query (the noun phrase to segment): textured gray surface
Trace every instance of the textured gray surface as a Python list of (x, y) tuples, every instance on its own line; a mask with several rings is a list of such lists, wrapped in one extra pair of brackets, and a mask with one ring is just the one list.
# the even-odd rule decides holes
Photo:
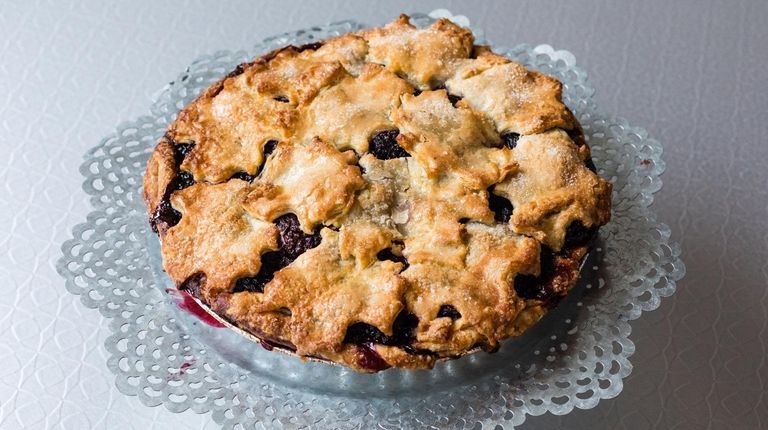
[(354, 1), (253, 3), (247, 2), (208, 3), (100, 2), (3, 2), (0, 6), (0, 147), (6, 155), (0, 165), (3, 188), (0, 197), (0, 293), (0, 428), (112, 428), (131, 417), (129, 428), (213, 428), (207, 417), (148, 408), (116, 392), (104, 363), (103, 340), (107, 333), (101, 318), (68, 295), (53, 268), (60, 243), (89, 210), (77, 169), (83, 152), (123, 121), (147, 112), (151, 95), (198, 56), (219, 49), (238, 49), (275, 33), (346, 18), (381, 24), (401, 11), (445, 9), (468, 16), (496, 44), (545, 43), (571, 51), (591, 75), (601, 109), (646, 127), (666, 148), (665, 188), (656, 196), (656, 210), (682, 245), (688, 273), (671, 300), (633, 324), (637, 351), (632, 360), (635, 366), (622, 394), (587, 411), (576, 411), (564, 417), (545, 416), (529, 419), (523, 428), (717, 428), (768, 428), (768, 231), (768, 122), (768, 2), (705, 2), (656, 0), (649, 2), (487, 2), (469, 7), (468, 2), (388, 2), (374, 6)]

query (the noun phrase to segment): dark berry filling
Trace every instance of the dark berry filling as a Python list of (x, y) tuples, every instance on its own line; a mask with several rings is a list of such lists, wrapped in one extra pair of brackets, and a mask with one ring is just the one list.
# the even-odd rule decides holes
[(419, 96), (422, 92), (423, 91), (418, 88), (415, 88), (413, 94), (413, 96)]
[(541, 265), (540, 275), (536, 277), (529, 275), (518, 275), (514, 281), (514, 287), (517, 295), (523, 298), (541, 300), (547, 307), (554, 307), (562, 298), (568, 285), (572, 285), (573, 278), (578, 270), (579, 261), (572, 254), (573, 249), (565, 248), (558, 254), (553, 253), (548, 247), (542, 245), (540, 256)]
[(173, 185), (173, 189), (174, 191), (178, 190), (182, 190), (194, 184), (195, 181), (191, 173), (186, 171), (180, 171), (174, 179), (170, 184)]
[(289, 100), (286, 96), (280, 95), (273, 98), (276, 101), (284, 103), (288, 103), (289, 101)]
[(224, 86), (223, 82), (221, 81), (216, 83), (215, 83), (209, 91), (208, 89), (211, 98), (213, 98), (217, 96), (223, 90)]
[(588, 228), (579, 220), (576, 220), (569, 224), (566, 230), (564, 245), (565, 248), (571, 248), (586, 245), (595, 235), (597, 231), (597, 227), (595, 226)]
[(265, 143), (263, 151), (264, 151), (262, 164), (259, 167), (255, 175), (251, 175), (246, 172), (240, 171), (233, 174), (231, 178), (245, 181), (249, 182), (253, 182), (257, 176), (261, 173), (265, 165), (267, 157), (273, 152), (278, 142), (275, 140), (270, 140)]
[(259, 339), (259, 342), (262, 347), (266, 350), (268, 351), (272, 351), (274, 349), (274, 345), (271, 343), (262, 339)]
[(392, 325), (393, 334), (390, 336), (386, 335), (377, 328), (369, 324), (361, 322), (354, 323), (348, 327), (345, 335), (344, 342), (360, 345), (369, 343), (403, 347), (408, 346), (415, 341), (415, 329), (418, 324), (418, 319), (415, 315), (405, 311), (401, 311), (396, 318)]
[(390, 367), (388, 363), (375, 351), (373, 344), (363, 344), (357, 345), (358, 364), (365, 369), (373, 371), (380, 371)]
[(257, 177), (254, 175), (249, 175), (248, 173), (240, 171), (233, 174), (231, 178), (233, 179), (237, 179), (242, 180), (248, 182), (253, 182), (253, 180)]
[(175, 151), (175, 159), (176, 163), (180, 165), (183, 161), (186, 156), (190, 153), (195, 146), (195, 142), (191, 142), (187, 143), (173, 143), (173, 147)]
[(233, 70), (226, 75), (226, 78), (232, 78), (237, 76), (243, 73), (247, 67), (251, 65), (250, 63), (241, 63)]
[(493, 186), (488, 188), (488, 201), (489, 207), (494, 213), (494, 219), (500, 223), (508, 223), (514, 210), (512, 203), (508, 199), (493, 193)]
[[(181, 220), (181, 213), (174, 209), (170, 202), (170, 197), (173, 192), (189, 187), (195, 183), (193, 176), (188, 171), (178, 171), (177, 175), (167, 184), (164, 194), (149, 221), (152, 229), (156, 234), (158, 231), (158, 223), (165, 224), (166, 228), (175, 226)], [(169, 135), (165, 135), (166, 139), (171, 144), (176, 170), (183, 162), (185, 157), (191, 152), (196, 143), (178, 143)]]
[(279, 231), (278, 244), (279, 250), (268, 252), (261, 256), (261, 268), (255, 276), (239, 278), (236, 282), (233, 292), (249, 291), (254, 292), (263, 292), (266, 284), (273, 279), (275, 273), (288, 265), (306, 251), (319, 245), (321, 241), (320, 228), (316, 229), (313, 234), (306, 234), (302, 231), (297, 218), (295, 214), (285, 214), (274, 221)]
[(307, 50), (316, 50), (323, 46), (323, 42), (311, 42), (313, 43), (309, 43), (301, 45), (297, 47), (296, 48), (297, 51), (301, 52)]
[(391, 343), (390, 337), (385, 334), (375, 327), (369, 324), (361, 322), (357, 322), (349, 326), (347, 329), (344, 340), (345, 343), (351, 343), (360, 345), (367, 343), (387, 344)]
[(266, 284), (273, 279), (274, 273), (284, 267), (282, 254), (278, 251), (265, 253), (261, 257), (261, 266), (259, 271), (255, 276), (249, 277), (244, 277), (237, 279), (233, 291), (234, 293), (245, 291), (263, 293)]
[(351, 343), (360, 346), (367, 346), (370, 350), (372, 344), (378, 344), (401, 347), (407, 352), (413, 354), (435, 354), (430, 351), (415, 349), (411, 345), (415, 340), (415, 329), (418, 324), (418, 318), (414, 315), (403, 310), (395, 320), (392, 327), (393, 331), (392, 336), (388, 336), (373, 326), (366, 323), (360, 322), (350, 325), (347, 330), (344, 341), (346, 343)]
[(163, 198), (159, 203), (149, 221), (152, 229), (155, 233), (159, 233), (158, 224), (163, 224), (168, 227), (176, 226), (181, 218), (181, 213), (174, 209), (171, 205), (169, 199)]
[(199, 298), (201, 297), (200, 292), (201, 289), (206, 280), (206, 275), (201, 272), (192, 275), (188, 278), (180, 285), (178, 287), (179, 290), (186, 291), (194, 297)]
[(377, 159), (386, 160), (405, 157), (410, 157), (410, 154), (406, 151), (397, 143), (396, 138), (399, 134), (399, 130), (396, 129), (392, 130), (387, 130), (378, 132), (373, 135), (369, 143), (369, 150)]
[(312, 234), (305, 234), (301, 228), (297, 217), (293, 214), (286, 214), (276, 219), (275, 223), (280, 232), (278, 243), (281, 251), (292, 261), (309, 249), (315, 248), (321, 243), (320, 228), (316, 228)]
[(448, 93), (447, 96), (451, 104), (455, 107), (456, 107), (456, 105), (462, 98), (463, 97), (459, 96)]
[(518, 133), (510, 132), (506, 132), (508, 133), (504, 133), (500, 136), (504, 145), (506, 146), (510, 149), (514, 149), (519, 139), (520, 135)]
[(555, 277), (555, 257), (551, 249), (542, 245), (540, 253), (540, 274), (538, 277), (531, 275), (517, 275), (514, 280), (514, 288), (518, 296), (527, 299), (535, 299), (547, 301), (553, 293), (551, 280)]
[(450, 318), (454, 320), (461, 318), (461, 314), (454, 306), (447, 304), (443, 304), (440, 308), (437, 314), (437, 318), (446, 317)]
[(583, 132), (580, 128), (576, 128), (569, 130), (565, 130), (570, 139), (579, 147), (580, 147), (586, 144), (586, 140), (585, 140)]
[(437, 87), (436, 86), (435, 90), (445, 90), (447, 94), (447, 96), (451, 104), (455, 107), (458, 102), (462, 99), (462, 97), (457, 95), (451, 94), (445, 86), (446, 85), (441, 85)]
[(274, 150), (275, 149), (278, 142), (277, 140), (268, 140), (265, 144), (263, 150), (263, 159), (266, 160), (266, 159)]
[(394, 254), (391, 248), (387, 248), (378, 252), (377, 255), (378, 260), (382, 261), (387, 260), (395, 262), (402, 263), (403, 265), (403, 271), (409, 267), (409, 263), (405, 257), (401, 255)]

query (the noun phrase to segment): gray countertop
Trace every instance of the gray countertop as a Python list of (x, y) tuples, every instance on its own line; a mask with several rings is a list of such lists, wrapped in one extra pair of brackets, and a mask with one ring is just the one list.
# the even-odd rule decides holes
[(493, 42), (504, 45), (545, 43), (574, 53), (578, 62), (589, 72), (600, 110), (627, 118), (631, 124), (643, 126), (664, 145), (667, 168), (654, 208), (682, 246), (687, 273), (671, 299), (633, 323), (634, 369), (618, 398), (603, 401), (592, 410), (529, 418), (523, 428), (615, 428), (738, 429), (768, 428), (768, 168), (768, 1), (539, 1), (535, 2), (397, 1), (366, 3), (354, 1), (206, 2), (55, 2), (17, 0), (0, 4), (0, 147), (5, 155), (0, 163), (3, 190), (0, 194), (0, 273), (5, 281), (0, 288), (0, 397), (0, 428), (115, 428), (128, 417), (134, 428), (214, 428), (209, 415), (173, 414), (161, 408), (149, 408), (118, 393), (105, 366), (102, 342), (108, 333), (99, 314), (85, 309), (63, 290), (63, 282), (54, 269), (60, 243), (89, 210), (77, 169), (83, 153), (122, 122), (147, 113), (152, 94), (201, 54), (250, 46), (268, 35), (348, 18), (379, 25), (401, 13), (445, 8), (468, 17)]

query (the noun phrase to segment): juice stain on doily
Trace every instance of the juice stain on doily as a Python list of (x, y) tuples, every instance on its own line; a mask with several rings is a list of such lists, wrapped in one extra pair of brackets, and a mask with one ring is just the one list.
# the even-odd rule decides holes
[(206, 311), (188, 292), (169, 288), (165, 290), (171, 297), (174, 303), (181, 309), (193, 315), (201, 321), (206, 324), (213, 327), (222, 328), (226, 326)]

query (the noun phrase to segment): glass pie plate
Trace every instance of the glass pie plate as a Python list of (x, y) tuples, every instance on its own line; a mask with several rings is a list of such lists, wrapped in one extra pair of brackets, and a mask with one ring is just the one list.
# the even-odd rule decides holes
[[(684, 272), (678, 246), (670, 241), (670, 230), (649, 210), (655, 192), (661, 190), (662, 146), (643, 129), (631, 126), (624, 119), (601, 114), (592, 98), (594, 92), (572, 54), (546, 45), (505, 47), (494, 46), (494, 50), (536, 70), (555, 76), (564, 83), (564, 100), (580, 120), (600, 174), (613, 183), (613, 220), (601, 229), (577, 287), (561, 303), (523, 336), (508, 340), (496, 354), (476, 353), (454, 361), (439, 362), (432, 371), (387, 370), (376, 374), (360, 374), (343, 367), (301, 360), (270, 351), (205, 316), (195, 315), (196, 305), (178, 294), (162, 269), (158, 240), (150, 230), (140, 189), (147, 158), (178, 110), (237, 65), (260, 54), (288, 44), (300, 45), (366, 27), (358, 22), (344, 21), (265, 39), (252, 49), (234, 52), (221, 51), (194, 61), (180, 76), (157, 93), (149, 115), (126, 123), (87, 153), (80, 169), (94, 208), (85, 222), (74, 227), (73, 238), (62, 245), (63, 256), (57, 265), (69, 291), (110, 319), (111, 336), (104, 343), (110, 355), (107, 365), (116, 375), (116, 387), (123, 393), (137, 396), (147, 406), (163, 405), (170, 411), (212, 412), (212, 418), (224, 428), (406, 428), (430, 426), (438, 428), (512, 428), (522, 423), (527, 415), (566, 414), (574, 408), (589, 408), (622, 392), (622, 381), (630, 372), (634, 345), (629, 338), (631, 321), (659, 306), (661, 298), (671, 295)], [(443, 16), (471, 29), (467, 18), (440, 10), (412, 16), (415, 25), (424, 26)], [(472, 28), (479, 43), (488, 43), (479, 30)]]

